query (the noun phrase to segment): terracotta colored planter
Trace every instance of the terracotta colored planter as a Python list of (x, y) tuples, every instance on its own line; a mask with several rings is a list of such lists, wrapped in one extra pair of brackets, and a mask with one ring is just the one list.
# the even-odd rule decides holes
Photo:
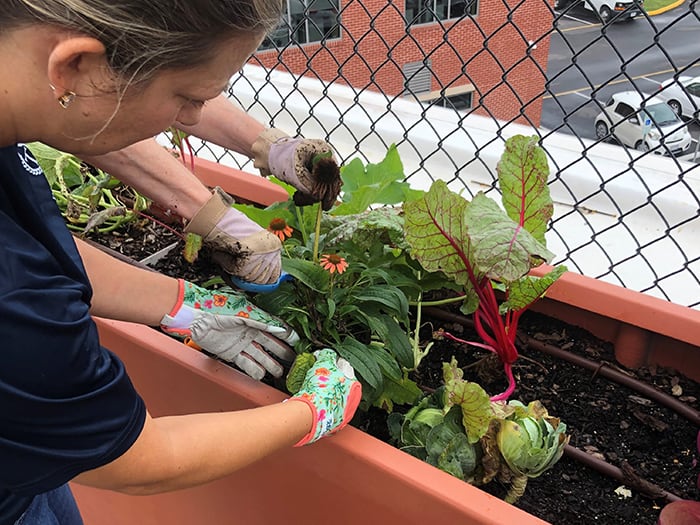
[[(173, 525), (244, 523), (248, 525), (339, 523), (422, 524), (435, 523), (536, 525), (544, 522), (350, 426), (340, 434), (307, 447), (283, 451), (224, 479), (193, 489), (158, 496), (134, 497), (73, 485), (87, 525), (136, 524)], [(700, 313), (577, 275), (567, 274), (554, 286), (538, 310), (587, 329), (602, 338), (617, 343), (618, 358), (624, 363), (674, 365), (694, 379), (700, 380)], [(97, 319), (103, 344), (120, 355), (153, 416), (204, 411), (236, 410), (281, 401), (285, 394), (258, 382), (148, 327)], [(244, 199), (268, 204), (287, 195), (266, 193), (278, 188), (264, 179), (199, 160), (196, 173), (208, 184), (221, 186)]]

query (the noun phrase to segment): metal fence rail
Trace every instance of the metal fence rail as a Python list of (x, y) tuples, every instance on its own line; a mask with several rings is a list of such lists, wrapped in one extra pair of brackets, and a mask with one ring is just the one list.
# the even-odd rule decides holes
[[(405, 163), (407, 179), (423, 187), (436, 178), (446, 179), (454, 190), (495, 191), (495, 160), (505, 138), (517, 132), (539, 135), (553, 167), (550, 184), (557, 207), (548, 235), (550, 248), (569, 269), (695, 308), (700, 307), (700, 175), (697, 160), (699, 83), (696, 99), (692, 95), (693, 86), (679, 88), (686, 96), (682, 121), (671, 122), (672, 117), (652, 107), (661, 85), (668, 80), (678, 88), (685, 77), (700, 77), (700, 17), (696, 0), (682, 2), (669, 10), (645, 12), (635, 3), (586, 0), (588, 6), (538, 0), (408, 0), (402, 1), (354, 0), (289, 0), (286, 19), (232, 84), (230, 96), (266, 123), (306, 136), (325, 138), (337, 149), (342, 162), (358, 156), (375, 163), (382, 149), (395, 142)], [(246, 160), (203, 144), (198, 153), (254, 171)], [(633, 92), (618, 105), (611, 95), (625, 91)], [(636, 92), (643, 108), (626, 109)], [(677, 140), (686, 130), (692, 135), (688, 147)], [(603, 130), (599, 114), (611, 115)], [(627, 21), (621, 20), (636, 10), (641, 14)]]

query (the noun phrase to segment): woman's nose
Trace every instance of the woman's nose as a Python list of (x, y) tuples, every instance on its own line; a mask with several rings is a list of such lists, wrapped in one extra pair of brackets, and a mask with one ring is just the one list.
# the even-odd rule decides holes
[(202, 107), (194, 107), (188, 104), (181, 108), (176, 118), (177, 123), (181, 124), (185, 126), (193, 126), (197, 124), (201, 119), (202, 111)]

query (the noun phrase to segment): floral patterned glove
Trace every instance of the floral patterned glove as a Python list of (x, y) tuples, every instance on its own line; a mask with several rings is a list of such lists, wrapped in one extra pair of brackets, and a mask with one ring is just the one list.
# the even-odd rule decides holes
[(341, 358), (332, 349), (325, 349), (314, 352), (317, 361), (307, 373), (301, 388), (298, 393), (286, 401), (298, 401), (306, 403), (312, 409), (314, 422), (312, 430), (294, 446), (300, 446), (312, 443), (323, 437), (337, 432), (346, 426), (352, 418), (359, 404), (362, 393), (361, 385), (355, 377), (354, 369), (345, 359)]
[(303, 206), (320, 201), (324, 210), (330, 210), (335, 203), (342, 186), (342, 182), (337, 162), (333, 155), (331, 146), (323, 140), (316, 139), (292, 138), (283, 132), (274, 128), (270, 128), (263, 131), (257, 138), (252, 147), (254, 155), (254, 165), (265, 176), (271, 174), (298, 189), (293, 198), (296, 205)]
[(211, 291), (184, 280), (179, 280), (179, 299), (170, 313), (165, 315), (161, 321), (161, 327), (165, 332), (180, 338), (188, 338), (199, 347), (233, 364), (255, 379), (261, 380), (268, 371), (273, 377), (281, 377), (284, 370), (278, 361), (270, 355), (282, 360), (290, 362), (294, 360), (295, 354), (291, 347), (298, 342), (299, 338), (295, 331), (280, 320), (251, 304), (244, 295), (230, 292)]

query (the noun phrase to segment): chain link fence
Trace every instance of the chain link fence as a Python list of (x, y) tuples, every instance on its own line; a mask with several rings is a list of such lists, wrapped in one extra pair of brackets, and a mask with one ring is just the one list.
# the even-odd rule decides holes
[[(700, 92), (700, 20), (696, 0), (646, 12), (637, 1), (587, 0), (583, 3), (539, 0), (408, 0), (398, 2), (371, 0), (288, 0), (286, 18), (232, 83), (230, 96), (258, 119), (294, 134), (329, 140), (344, 163), (358, 156), (366, 162), (379, 162), (389, 144), (397, 144), (408, 181), (425, 190), (437, 177), (447, 181), (452, 189), (472, 195), (478, 191), (497, 191), (495, 166), (506, 138), (516, 133), (538, 136), (549, 157), (555, 212), (547, 237), (549, 247), (569, 269), (694, 308), (700, 307), (700, 181), (698, 144)], [(248, 159), (202, 144), (198, 153), (255, 173)]]

